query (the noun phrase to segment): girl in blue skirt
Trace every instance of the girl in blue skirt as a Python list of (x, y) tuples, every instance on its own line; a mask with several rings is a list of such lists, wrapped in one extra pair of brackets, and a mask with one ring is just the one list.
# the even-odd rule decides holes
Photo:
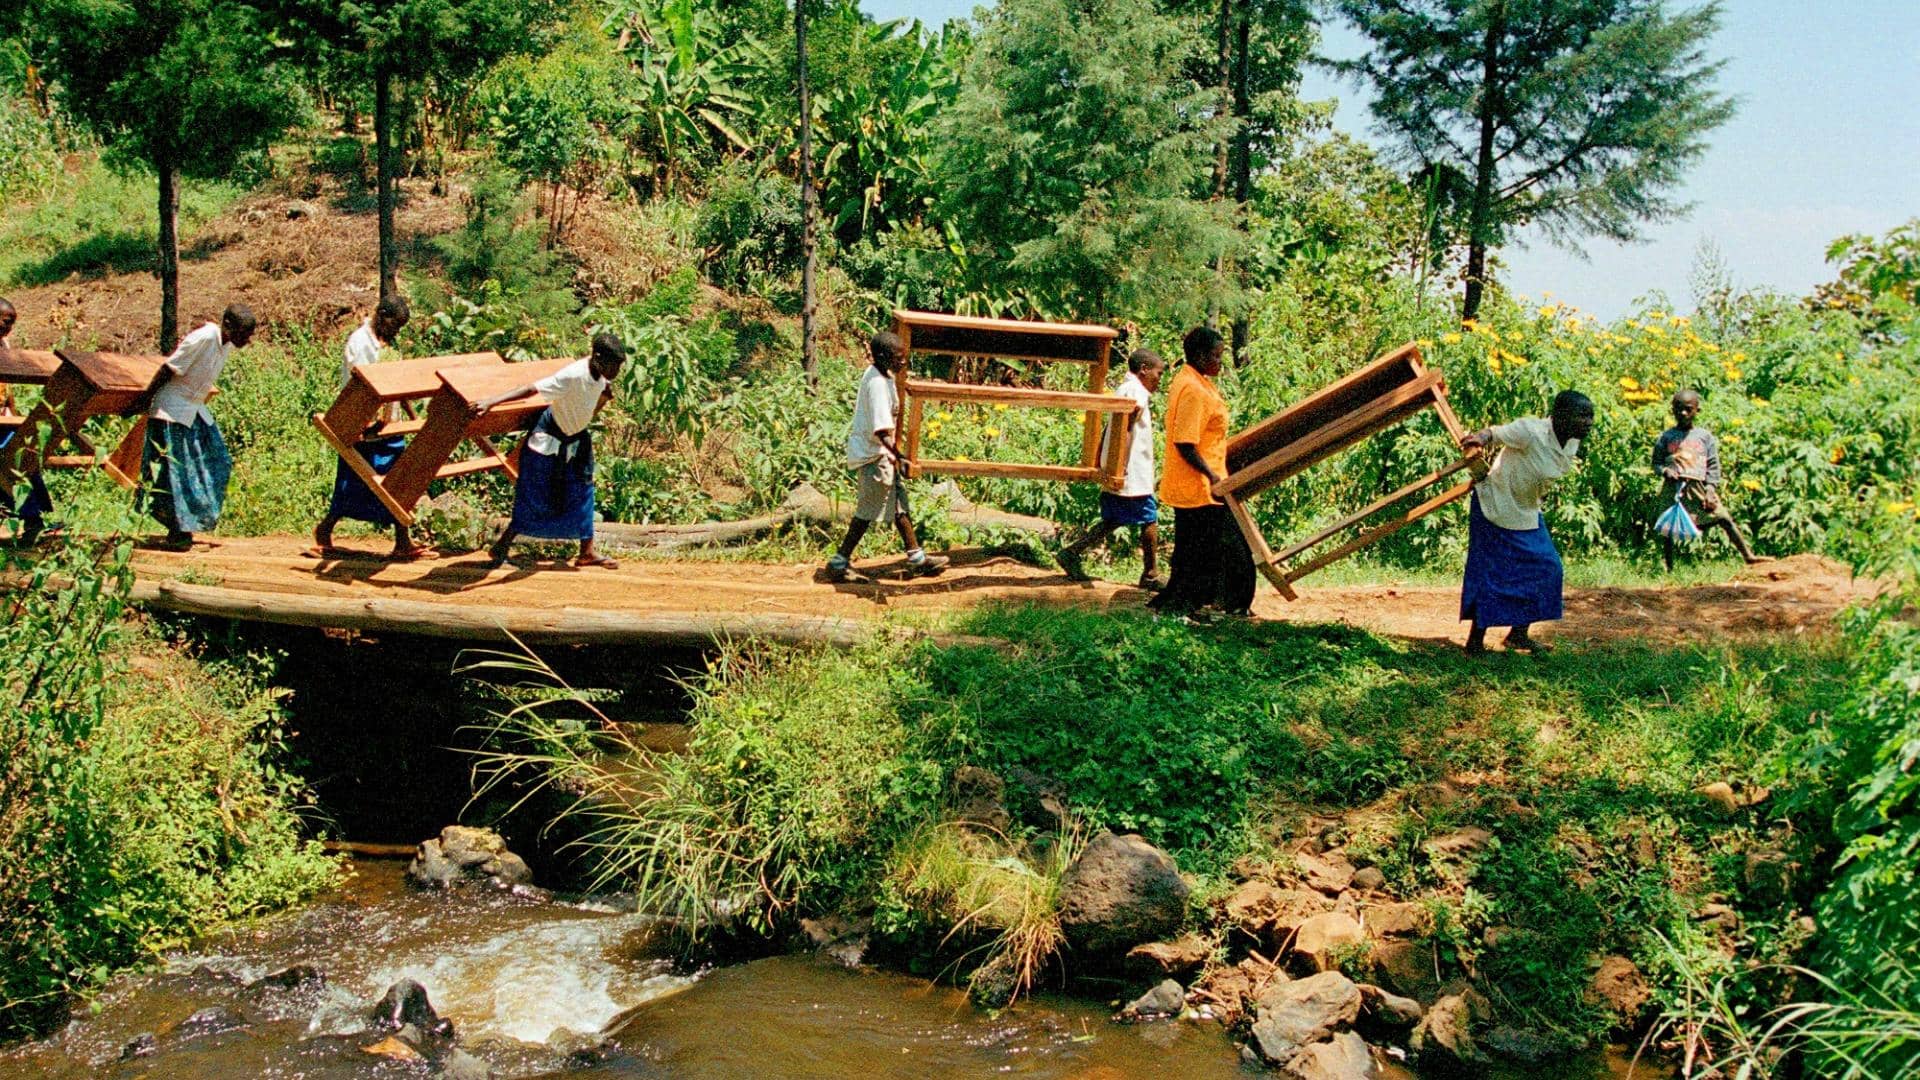
[[(344, 554), (332, 544), (334, 527), (347, 518), (393, 529), (395, 545), (387, 558), (396, 561), (436, 558), (439, 554), (431, 546), (413, 543), (407, 526), (399, 522), (344, 459), (337, 458), (334, 486), (328, 511), (316, 527), (309, 555), (322, 559)], [(350, 335), (345, 348), (341, 385), (345, 388), (355, 367), (380, 362), (383, 349), (390, 348), (410, 319), (410, 307), (398, 294), (381, 299), (373, 316)], [(355, 449), (377, 475), (385, 476), (406, 446), (405, 436), (365, 439), (356, 443)], [(388, 405), (376, 419), (380, 421), (396, 419)]]
[(616, 561), (596, 553), (593, 546), (595, 499), (590, 423), (600, 407), (610, 398), (612, 385), (625, 361), (625, 348), (617, 337), (605, 333), (594, 336), (590, 356), (578, 361), (543, 379), (472, 405), (476, 419), (498, 404), (538, 393), (548, 401), (548, 408), (541, 414), (527, 438), (520, 459), (512, 519), (489, 550), (489, 567), (504, 565), (515, 537), (580, 541), (580, 551), (574, 566), (616, 568)]
[(1504, 643), (1509, 650), (1542, 653), (1548, 650), (1530, 636), (1531, 623), (1560, 619), (1563, 611), (1563, 565), (1546, 528), (1540, 502), (1554, 481), (1572, 468), (1580, 443), (1594, 423), (1594, 405), (1585, 395), (1568, 390), (1555, 397), (1550, 419), (1526, 418), (1470, 434), (1461, 443), (1468, 450), (1498, 449), (1499, 453), (1487, 475), (1475, 483), (1471, 498), (1469, 544), (1459, 616), (1472, 624), (1465, 646), (1468, 655), (1486, 654), (1485, 633), (1489, 626), (1510, 627)]
[(230, 353), (250, 343), (258, 322), (245, 304), (228, 306), (220, 323), (207, 323), (184, 338), (170, 356), (147, 392), (146, 414), (148, 421), (142, 459), (142, 484), (136, 500), (167, 530), (164, 546), (174, 550), (190, 550), (196, 533), (216, 528), (224, 503), (233, 460), (207, 403)]

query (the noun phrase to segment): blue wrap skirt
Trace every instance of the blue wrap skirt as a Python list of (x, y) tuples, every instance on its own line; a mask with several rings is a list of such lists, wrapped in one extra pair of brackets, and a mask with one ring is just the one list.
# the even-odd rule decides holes
[[(357, 520), (380, 526), (391, 526), (396, 524), (392, 514), (344, 460), (337, 458), (335, 483), (328, 511), (329, 517)], [(402, 435), (388, 438), (368, 440), (356, 444), (355, 449), (368, 463), (377, 475), (385, 476), (407, 445)]]
[(1482, 514), (1476, 493), (1471, 497), (1469, 542), (1459, 617), (1482, 626), (1509, 627), (1560, 619), (1563, 613), (1563, 563), (1542, 519), (1532, 530), (1509, 530), (1493, 524)]
[(595, 511), (594, 463), (590, 430), (584, 429), (574, 436), (561, 435), (549, 411), (543, 412), (533, 431), (559, 440), (557, 452), (545, 455), (526, 447), (521, 454), (510, 531), (517, 536), (538, 539), (565, 540), (587, 540), (593, 538)]
[(191, 533), (211, 530), (218, 526), (233, 462), (218, 426), (202, 416), (189, 425), (154, 419), (148, 421), (142, 459), (142, 486), (137, 499), (158, 522), (170, 530)]

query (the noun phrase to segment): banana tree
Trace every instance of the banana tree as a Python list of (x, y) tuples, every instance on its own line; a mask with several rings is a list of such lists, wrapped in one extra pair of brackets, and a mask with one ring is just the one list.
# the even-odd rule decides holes
[(932, 122), (958, 91), (956, 43), (944, 33), (925, 33), (920, 23), (897, 20), (862, 27), (856, 49), (895, 54), (895, 61), (877, 66), (872, 77), (835, 84), (822, 94), (814, 125), (815, 136), (826, 149), (818, 168), (823, 205), (841, 242), (851, 244), (863, 234), (922, 219), (931, 195)]
[(633, 157), (648, 162), (648, 180), (654, 190), (672, 192), (676, 179), (696, 162), (729, 151), (752, 152), (754, 145), (741, 128), (764, 109), (745, 88), (772, 59), (765, 47), (751, 37), (725, 45), (713, 12), (688, 0), (616, 0), (603, 22), (603, 29), (616, 38), (616, 48), (628, 57), (636, 76), (621, 132)]

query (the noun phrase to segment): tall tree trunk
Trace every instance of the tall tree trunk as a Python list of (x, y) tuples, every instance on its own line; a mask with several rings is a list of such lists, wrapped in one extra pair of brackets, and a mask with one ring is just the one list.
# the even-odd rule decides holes
[[(1242, 2), (1236, 21), (1233, 72), (1234, 113), (1241, 125), (1235, 133), (1232, 157), (1230, 163), (1232, 197), (1236, 203), (1236, 221), (1243, 229), (1251, 196), (1251, 133), (1248, 122), (1251, 110), (1250, 91), (1250, 4)], [(1231, 333), (1231, 350), (1237, 364), (1244, 364), (1249, 336), (1249, 321), (1244, 309), (1234, 316)]]
[(1479, 131), (1474, 192), (1469, 225), (1469, 249), (1462, 319), (1476, 317), (1484, 294), (1487, 256), (1492, 224), (1495, 175), (1495, 139), (1500, 101), (1499, 43), (1504, 31), (1504, 4), (1496, 2), (1490, 14), (1483, 42), (1483, 71), (1479, 110)]
[(179, 249), (177, 230), (178, 196), (176, 167), (170, 158), (163, 157), (154, 162), (158, 180), (158, 272), (161, 288), (161, 316), (157, 346), (162, 355), (170, 354), (178, 343)]
[(393, 144), (391, 88), (391, 72), (385, 63), (378, 63), (375, 75), (375, 126), (380, 294), (383, 299), (397, 293), (397, 277), (398, 255), (395, 225), (395, 172), (393, 158)]
[[(1232, 0), (1220, 0), (1216, 31), (1216, 56), (1215, 75), (1218, 88), (1218, 108), (1220, 116), (1228, 121), (1229, 126), (1222, 127), (1216, 147), (1212, 194), (1216, 206), (1224, 201), (1227, 194), (1230, 148), (1235, 136), (1231, 123), (1237, 118), (1230, 76), (1230, 29), (1232, 18)], [(1214, 260), (1217, 283), (1215, 295), (1208, 305), (1208, 326), (1217, 325), (1219, 313), (1219, 294), (1223, 289), (1229, 270), (1227, 257), (1223, 254)]]
[(795, 0), (795, 23), (797, 66), (797, 91), (799, 114), (799, 177), (802, 223), (802, 350), (803, 370), (810, 384), (816, 379), (815, 324), (816, 195), (814, 190), (811, 151), (811, 112), (808, 68), (806, 0)]

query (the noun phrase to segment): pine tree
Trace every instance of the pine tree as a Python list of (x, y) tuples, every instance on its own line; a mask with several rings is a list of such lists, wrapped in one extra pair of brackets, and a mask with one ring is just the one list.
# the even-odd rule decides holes
[(177, 231), (178, 187), (181, 178), (224, 179), (249, 155), (260, 153), (301, 115), (299, 92), (279, 67), (262, 61), (271, 44), (256, 11), (216, 0), (31, 0), (25, 13), (45, 42), (47, 71), (66, 111), (102, 141), (110, 158), (151, 169), (158, 181), (158, 271), (163, 295), (158, 350), (169, 353), (177, 342), (179, 245)]
[(1674, 197), (1687, 169), (1705, 152), (1707, 136), (1734, 114), (1734, 104), (1713, 86), (1723, 63), (1708, 59), (1704, 48), (1720, 22), (1719, 2), (1672, 14), (1664, 0), (1334, 0), (1333, 7), (1371, 40), (1367, 54), (1340, 67), (1372, 86), (1374, 117), (1414, 174), (1435, 178), (1453, 208), (1468, 249), (1463, 319), (1476, 315), (1485, 289), (1487, 251), (1508, 241), (1516, 227), (1537, 226), (1553, 241), (1571, 243), (1583, 234), (1635, 241), (1645, 222), (1672, 219), (1688, 208)]

